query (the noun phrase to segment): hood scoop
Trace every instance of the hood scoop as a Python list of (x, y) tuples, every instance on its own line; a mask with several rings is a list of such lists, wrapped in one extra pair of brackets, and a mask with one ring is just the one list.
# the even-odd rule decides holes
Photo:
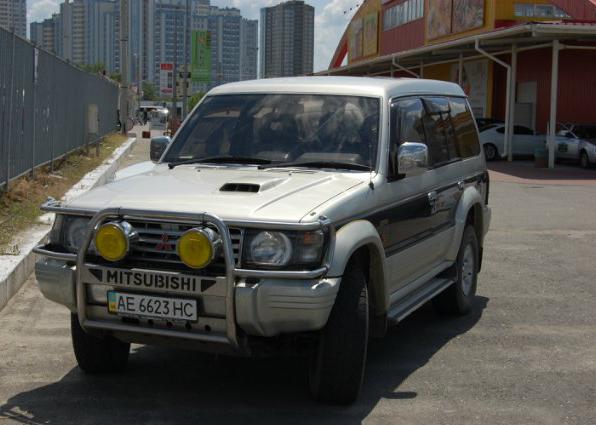
[(257, 184), (245, 183), (225, 183), (220, 189), (221, 192), (236, 192), (255, 193), (259, 192), (261, 187)]
[(258, 177), (252, 176), (247, 176), (244, 178), (238, 178), (239, 181), (226, 183), (218, 190), (221, 192), (251, 193), (259, 193), (273, 188), (281, 184), (287, 180), (283, 178)]

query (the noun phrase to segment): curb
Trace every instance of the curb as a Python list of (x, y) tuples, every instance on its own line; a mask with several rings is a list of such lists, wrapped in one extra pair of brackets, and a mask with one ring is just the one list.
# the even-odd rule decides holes
[[(45, 226), (41, 229), (37, 228), (24, 232), (25, 240), (21, 245), (21, 254), (14, 256), (0, 256), (0, 311), (6, 306), (9, 301), (18, 291), (34, 270), (36, 255), (31, 251), (34, 247), (44, 242), (51, 228)], [(95, 169), (89, 172), (64, 195), (63, 199), (67, 201), (95, 187), (100, 186), (108, 182), (118, 169), (120, 162), (131, 150), (137, 140), (135, 135), (128, 133), (129, 139), (121, 146), (113, 152), (111, 156)], [(39, 217), (47, 226), (53, 222), (53, 214)]]

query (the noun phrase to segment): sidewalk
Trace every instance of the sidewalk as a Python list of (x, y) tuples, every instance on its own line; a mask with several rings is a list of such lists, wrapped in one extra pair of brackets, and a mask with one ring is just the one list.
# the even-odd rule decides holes
[(515, 161), (511, 162), (503, 161), (497, 161), (487, 163), (490, 174), (491, 181), (510, 183), (542, 185), (583, 186), (596, 186), (596, 169), (583, 169), (578, 166), (571, 164), (556, 164), (555, 169), (541, 168), (536, 168), (533, 162), (529, 161)]

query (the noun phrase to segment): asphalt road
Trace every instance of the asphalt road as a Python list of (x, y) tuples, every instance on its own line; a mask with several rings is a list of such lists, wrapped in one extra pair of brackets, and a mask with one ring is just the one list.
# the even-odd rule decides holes
[(68, 311), (40, 297), (33, 277), (0, 315), (0, 423), (53, 424), (169, 424), (178, 423), (217, 424), (457, 424), (596, 424), (596, 249), (596, 186), (549, 186), (494, 182), (491, 188), (494, 223), (486, 241), (484, 268), (480, 276), (477, 302), (471, 315), (459, 319), (437, 316), (428, 304), (408, 318), (381, 340), (372, 340), (364, 386), (358, 403), (347, 408), (318, 405), (309, 399), (305, 361), (289, 358), (261, 360), (219, 358), (199, 353), (153, 347), (134, 346), (128, 373), (118, 376), (85, 376), (76, 366), (70, 343)]

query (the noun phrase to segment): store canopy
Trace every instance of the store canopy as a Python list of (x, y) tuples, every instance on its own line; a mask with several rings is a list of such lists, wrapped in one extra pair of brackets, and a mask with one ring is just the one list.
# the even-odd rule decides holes
[(596, 23), (577, 23), (556, 21), (556, 23), (529, 23), (497, 30), (413, 49), (358, 62), (342, 67), (319, 72), (314, 75), (385, 75), (393, 69), (396, 71), (405, 70), (418, 74), (421, 66), (459, 61), (462, 56), (464, 60), (479, 59), (483, 57), (476, 48), (477, 42), (484, 51), (496, 56), (510, 53), (513, 45), (517, 46), (518, 53), (528, 48), (547, 47), (555, 40), (562, 42), (566, 40), (592, 43), (596, 42)]

